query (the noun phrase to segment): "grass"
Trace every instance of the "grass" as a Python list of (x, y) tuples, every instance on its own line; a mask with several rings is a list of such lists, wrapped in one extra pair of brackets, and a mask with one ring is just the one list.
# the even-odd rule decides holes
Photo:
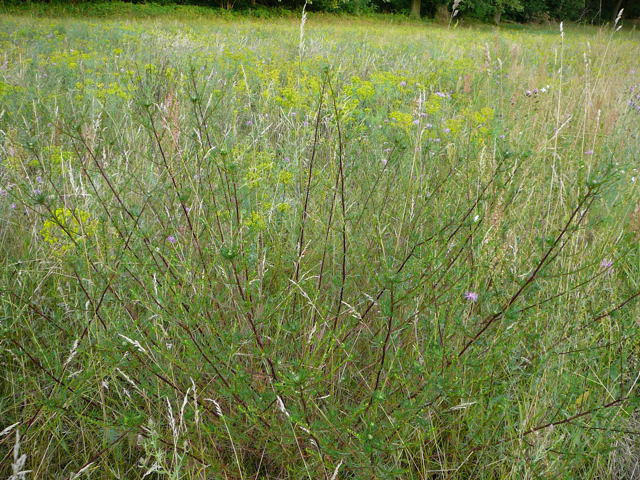
[[(236, 21), (245, 19), (269, 19), (273, 20), (299, 18), (299, 12), (277, 7), (262, 7), (258, 5), (252, 8), (238, 9), (227, 9), (214, 6), (182, 5), (167, 3), (135, 3), (112, 0), (67, 2), (58, 0), (46, 3), (38, 2), (32, 3), (19, 0), (2, 0), (0, 4), (0, 13), (40, 17), (87, 17), (102, 18), (178, 19), (190, 22), (199, 19)], [(339, 21), (359, 22), (392, 23), (408, 25), (425, 23), (428, 19), (416, 20), (405, 14), (364, 11), (356, 15), (337, 12), (314, 12), (314, 16), (324, 22)], [(311, 4), (308, 9), (314, 9)]]
[(65, 17), (128, 18), (165, 18), (191, 20), (198, 18), (211, 18), (215, 19), (245, 17), (252, 15), (259, 16), (273, 15), (278, 16), (293, 13), (282, 9), (259, 9), (239, 11), (195, 5), (162, 4), (154, 3), (134, 3), (123, 1), (73, 2), (32, 3), (4, 1), (0, 7), (5, 14), (19, 14), (38, 17), (52, 17), (61, 18)]
[(452, 28), (340, 20), (310, 15), (307, 21), (203, 18), (104, 19), (15, 16), (0, 16), (0, 419), (0, 474), (19, 478), (326, 479), (414, 479), (631, 478), (637, 445), (640, 223), (637, 161), (640, 156), (639, 33), (577, 27), (532, 29)]

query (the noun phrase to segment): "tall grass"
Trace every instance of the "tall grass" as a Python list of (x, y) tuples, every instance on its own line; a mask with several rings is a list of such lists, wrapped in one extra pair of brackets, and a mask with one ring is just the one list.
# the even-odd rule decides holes
[(639, 198), (636, 185), (640, 122), (638, 32), (568, 27), (527, 31), (323, 23), (310, 15), (302, 31), (299, 21), (223, 23), (212, 19), (135, 21), (0, 17), (0, 176), (1, 308), (0, 473), (12, 478), (389, 479), (394, 478), (620, 478), (632, 472), (638, 392)]

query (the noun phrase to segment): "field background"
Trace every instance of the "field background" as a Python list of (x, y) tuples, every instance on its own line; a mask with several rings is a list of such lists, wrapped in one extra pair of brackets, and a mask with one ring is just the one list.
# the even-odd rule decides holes
[(154, 18), (53, 18), (2, 14), (0, 20), (0, 475), (13, 478), (330, 479), (534, 479), (618, 479), (638, 476), (639, 277), (640, 34), (637, 30), (570, 26), (452, 27), (310, 14), (307, 18), (258, 19), (176, 15)]

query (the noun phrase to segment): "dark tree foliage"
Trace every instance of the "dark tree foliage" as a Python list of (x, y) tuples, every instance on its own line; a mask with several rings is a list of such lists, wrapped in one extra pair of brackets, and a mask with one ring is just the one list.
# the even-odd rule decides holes
[[(559, 20), (587, 23), (601, 23), (614, 21), (620, 10), (624, 9), (623, 18), (640, 18), (640, 0), (460, 0), (457, 5), (458, 16), (490, 22), (510, 21), (523, 22), (541, 22)], [(351, 13), (384, 12), (406, 14), (414, 16), (434, 17), (437, 13), (450, 12), (455, 0), (307, 0), (307, 10)], [(260, 8), (264, 9), (275, 8), (294, 10), (301, 9), (306, 2), (303, 0), (123, 0), (135, 3), (184, 4), (203, 5), (229, 9), (237, 9)], [(81, 0), (97, 2), (106, 0)], [(47, 0), (53, 2), (63, 0)]]

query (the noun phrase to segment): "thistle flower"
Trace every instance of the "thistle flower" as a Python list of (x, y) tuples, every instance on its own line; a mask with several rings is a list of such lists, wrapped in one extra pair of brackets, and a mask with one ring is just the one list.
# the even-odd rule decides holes
[(478, 293), (472, 291), (468, 291), (464, 293), (464, 298), (469, 301), (472, 302), (476, 302), (478, 299)]
[(600, 262), (600, 267), (605, 270), (609, 270), (613, 266), (613, 262), (611, 259), (605, 258)]

